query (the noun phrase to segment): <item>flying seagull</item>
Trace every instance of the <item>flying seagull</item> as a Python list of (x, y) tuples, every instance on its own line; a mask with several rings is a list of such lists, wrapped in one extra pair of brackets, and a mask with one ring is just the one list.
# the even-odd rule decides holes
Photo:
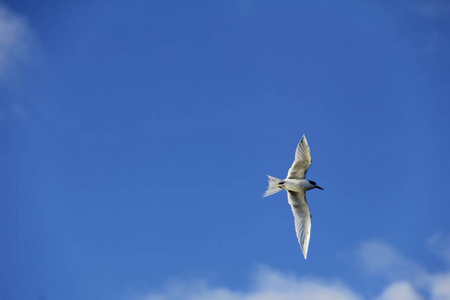
[(323, 188), (317, 185), (314, 181), (308, 180), (305, 177), (307, 171), (311, 164), (312, 160), (309, 146), (304, 134), (297, 147), (295, 155), (295, 159), (291, 167), (288, 172), (287, 178), (282, 180), (268, 175), (269, 181), (269, 186), (263, 197), (265, 197), (276, 193), (284, 189), (287, 191), (288, 201), (291, 207), (294, 217), (296, 234), (305, 259), (307, 258), (311, 227), (311, 213), (306, 199), (305, 192), (309, 190), (317, 188), (323, 190)]

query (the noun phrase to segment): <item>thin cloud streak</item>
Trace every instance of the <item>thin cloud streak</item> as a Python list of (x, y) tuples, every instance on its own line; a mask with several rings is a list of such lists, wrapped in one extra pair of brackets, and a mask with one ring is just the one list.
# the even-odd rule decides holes
[(0, 80), (5, 80), (6, 77), (14, 73), (19, 66), (28, 64), (31, 60), (31, 51), (33, 43), (33, 36), (32, 31), (24, 18), (6, 8), (4, 5), (0, 4)]
[(430, 0), (428, 1), (416, 1), (415, 4), (415, 8), (418, 13), (425, 16), (432, 18), (441, 18), (448, 17), (450, 14), (450, 4), (448, 1), (442, 0)]
[(0, 122), (7, 122), (11, 120), (29, 120), (32, 110), (29, 97), (26, 96), (26, 88), (23, 87), (23, 81), (20, 79), (25, 67), (28, 67), (39, 62), (40, 52), (39, 42), (33, 30), (29, 25), (25, 17), (11, 10), (0, 2), (0, 91), (3, 95), (0, 99)]
[(428, 240), (427, 245), (429, 249), (435, 253), (443, 258), (446, 262), (450, 264), (450, 234), (438, 233), (436, 234), (435, 234)]

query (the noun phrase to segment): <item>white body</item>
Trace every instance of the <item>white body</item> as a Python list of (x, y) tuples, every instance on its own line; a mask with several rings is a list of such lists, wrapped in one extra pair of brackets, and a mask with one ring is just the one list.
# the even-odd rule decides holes
[(308, 180), (304, 179), (284, 179), (283, 182), (285, 183), (278, 185), (283, 189), (284, 189), (288, 191), (297, 192), (304, 192), (315, 188), (315, 185), (311, 184)]

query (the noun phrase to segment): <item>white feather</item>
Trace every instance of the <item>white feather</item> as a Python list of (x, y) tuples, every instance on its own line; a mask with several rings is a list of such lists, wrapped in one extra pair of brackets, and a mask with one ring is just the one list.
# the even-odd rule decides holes
[(288, 201), (291, 206), (292, 211), (294, 216), (295, 223), (295, 227), (297, 238), (302, 250), (305, 259), (307, 258), (307, 254), (309, 245), (311, 229), (311, 215), (309, 207), (305, 196), (305, 192), (294, 192), (288, 191)]

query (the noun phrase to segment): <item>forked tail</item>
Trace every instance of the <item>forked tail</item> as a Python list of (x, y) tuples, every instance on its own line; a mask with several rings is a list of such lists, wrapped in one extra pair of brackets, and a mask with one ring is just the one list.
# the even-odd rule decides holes
[(269, 181), (268, 179), (269, 185), (267, 190), (264, 194), (263, 197), (266, 197), (276, 193), (282, 190), (283, 189), (279, 187), (279, 184), (282, 183), (283, 180), (267, 175), (269, 179)]

